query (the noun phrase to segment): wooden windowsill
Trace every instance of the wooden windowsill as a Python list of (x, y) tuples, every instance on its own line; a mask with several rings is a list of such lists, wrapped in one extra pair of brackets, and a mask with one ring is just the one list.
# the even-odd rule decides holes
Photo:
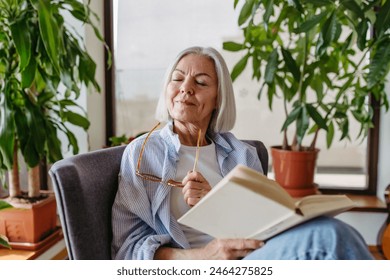
[(370, 195), (356, 195), (348, 194), (346, 195), (358, 205), (349, 211), (372, 212), (388, 213), (388, 211), (385, 202), (381, 200), (376, 196)]
[(67, 252), (65, 242), (62, 234), (57, 237), (41, 248), (36, 250), (18, 249), (12, 249), (0, 248), (0, 260), (30, 260), (34, 259), (57, 260), (61, 260), (67, 258)]

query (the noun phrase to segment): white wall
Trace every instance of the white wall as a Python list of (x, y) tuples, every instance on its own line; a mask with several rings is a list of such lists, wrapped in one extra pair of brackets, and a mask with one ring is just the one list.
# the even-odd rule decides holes
[[(97, 65), (96, 76), (97, 81), (101, 88), (101, 92), (99, 93), (93, 88), (88, 89), (88, 93), (86, 97), (86, 107), (91, 125), (88, 131), (88, 136), (89, 150), (101, 149), (105, 144), (105, 101), (104, 64), (104, 46), (97, 38), (92, 28), (87, 26), (86, 31), (86, 43), (87, 49)], [(103, 0), (95, 0), (90, 2), (90, 8), (99, 16), (100, 20), (97, 24), (103, 36), (104, 30)]]

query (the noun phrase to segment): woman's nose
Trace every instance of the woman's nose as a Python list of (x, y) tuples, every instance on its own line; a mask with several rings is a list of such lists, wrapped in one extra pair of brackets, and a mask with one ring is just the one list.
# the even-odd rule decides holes
[(184, 94), (188, 94), (190, 95), (194, 94), (194, 92), (192, 88), (184, 85), (180, 88), (180, 93)]

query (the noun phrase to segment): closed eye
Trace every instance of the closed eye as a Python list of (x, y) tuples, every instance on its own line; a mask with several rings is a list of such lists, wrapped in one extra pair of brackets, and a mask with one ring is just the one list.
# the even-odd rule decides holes
[(207, 83), (206, 83), (202, 81), (196, 81), (196, 84), (203, 86), (207, 86)]

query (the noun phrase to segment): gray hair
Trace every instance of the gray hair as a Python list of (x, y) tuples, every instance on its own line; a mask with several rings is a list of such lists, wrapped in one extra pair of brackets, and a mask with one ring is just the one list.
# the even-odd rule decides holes
[(168, 69), (165, 76), (165, 80), (162, 93), (161, 92), (156, 110), (156, 119), (161, 122), (166, 122), (171, 120), (171, 116), (169, 114), (165, 100), (166, 89), (172, 77), (172, 74), (180, 60), (185, 56), (191, 54), (206, 56), (213, 60), (218, 80), (217, 109), (213, 112), (208, 129), (211, 132), (226, 132), (231, 130), (234, 126), (236, 118), (236, 111), (233, 87), (231, 78), (226, 63), (220, 53), (212, 47), (191, 47), (181, 51)]

